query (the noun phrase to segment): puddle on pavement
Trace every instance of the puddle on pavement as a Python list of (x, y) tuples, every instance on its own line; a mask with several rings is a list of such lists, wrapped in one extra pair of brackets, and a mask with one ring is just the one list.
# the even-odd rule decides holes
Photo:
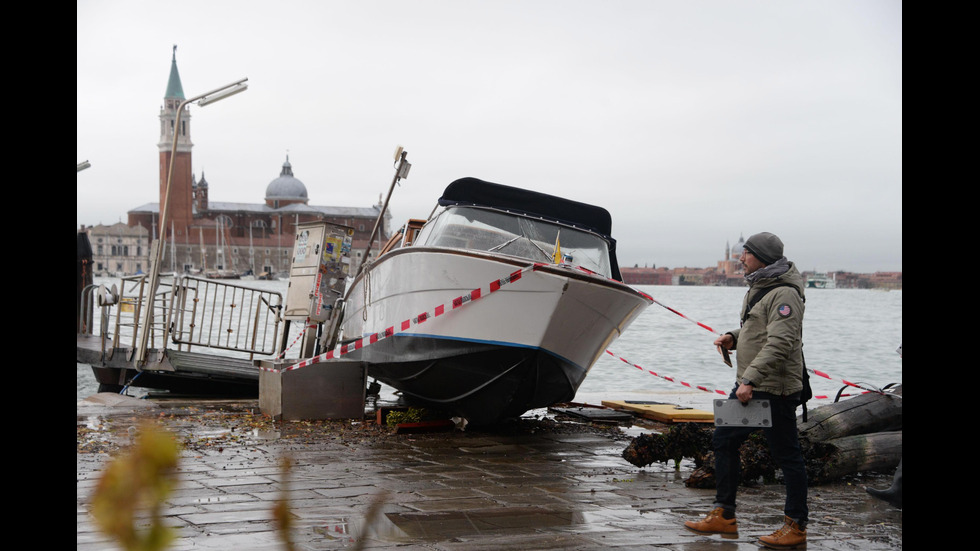
[(280, 431), (271, 429), (253, 429), (250, 435), (258, 439), (270, 440), (274, 440), (279, 439), (281, 435)]
[(571, 512), (559, 512), (530, 508), (513, 508), (505, 510), (461, 511), (433, 512), (390, 513), (384, 516), (409, 537), (427, 539), (444, 539), (467, 535), (505, 531), (511, 532), (515, 529), (525, 527), (531, 530), (583, 524), (585, 520), (581, 513)]
[(411, 538), (383, 515), (379, 515), (374, 521), (365, 526), (363, 519), (356, 519), (346, 518), (331, 520), (318, 525), (313, 528), (314, 533), (321, 535), (330, 540), (340, 542), (346, 545), (352, 544), (360, 539), (369, 539), (388, 542), (405, 542)]
[(504, 532), (511, 533), (522, 528), (534, 531), (544, 528), (583, 527), (591, 521), (583, 512), (554, 511), (531, 507), (499, 510), (420, 512), (387, 513), (378, 515), (370, 522), (348, 517), (329, 520), (314, 526), (313, 531), (326, 538), (348, 544), (364, 539), (368, 539), (393, 543), (436, 540), (442, 541), (457, 537)]

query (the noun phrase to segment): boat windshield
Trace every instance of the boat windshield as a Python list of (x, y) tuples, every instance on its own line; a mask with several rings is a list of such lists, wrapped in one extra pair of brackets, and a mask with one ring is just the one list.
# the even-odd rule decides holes
[(611, 271), (607, 242), (596, 234), (562, 225), (515, 214), (482, 208), (454, 206), (444, 210), (426, 224), (413, 245), (456, 248), (500, 253), (538, 262), (554, 263), (556, 243), (561, 253), (563, 263), (581, 267), (609, 278)]

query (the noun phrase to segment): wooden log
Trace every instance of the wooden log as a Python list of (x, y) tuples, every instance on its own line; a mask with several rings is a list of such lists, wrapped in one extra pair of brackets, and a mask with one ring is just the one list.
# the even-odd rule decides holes
[(808, 421), (804, 422), (798, 417), (798, 427), (801, 438), (809, 442), (820, 442), (852, 435), (902, 430), (902, 389), (900, 385), (884, 395), (876, 393), (867, 393), (838, 402), (822, 406), (808, 411)]
[(705, 453), (710, 452), (713, 429), (694, 423), (682, 423), (671, 427), (664, 433), (641, 434), (632, 441), (622, 453), (622, 457), (635, 466), (642, 467), (658, 462), (665, 463), (669, 461), (679, 462), (683, 457), (692, 457), (699, 466)]
[[(845, 476), (865, 472), (889, 472), (897, 467), (902, 461), (902, 431), (887, 432), (849, 436), (818, 443), (803, 450), (809, 485), (818, 485), (841, 479)], [(753, 485), (759, 478), (768, 483), (776, 481), (778, 471), (769, 454), (767, 444), (759, 433), (754, 433), (739, 450), (741, 467), (740, 479), (743, 485)], [(695, 460), (696, 468), (685, 482), (688, 487), (713, 488), (715, 484), (714, 475), (713, 453), (707, 453)]]
[[(816, 408), (809, 412), (806, 424), (798, 419), (801, 447), (807, 462), (808, 478), (812, 485), (833, 481), (847, 475), (867, 471), (887, 472), (895, 468), (902, 460), (902, 410), (901, 385), (885, 394), (869, 393)], [(679, 461), (680, 457), (694, 458), (696, 469), (686, 483), (690, 486), (708, 488), (714, 485), (710, 429), (698, 427), (683, 427), (686, 430), (672, 429), (661, 435), (641, 435), (624, 450), (623, 457), (632, 464), (641, 467), (656, 462)], [(768, 455), (768, 448), (761, 434), (753, 434), (741, 449), (742, 480), (749, 483), (760, 478), (769, 481), (774, 480), (777, 470)]]
[(882, 472), (889, 472), (897, 467), (902, 459), (902, 430), (841, 437), (814, 444), (803, 451), (807, 464), (807, 475), (811, 484), (818, 484), (839, 479), (846, 475), (869, 471)]

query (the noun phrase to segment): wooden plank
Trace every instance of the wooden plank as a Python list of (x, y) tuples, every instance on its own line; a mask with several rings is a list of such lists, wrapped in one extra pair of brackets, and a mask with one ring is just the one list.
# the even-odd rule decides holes
[(712, 412), (671, 404), (656, 402), (639, 401), (603, 400), (602, 405), (613, 408), (634, 413), (648, 419), (669, 423), (685, 422), (714, 423), (714, 416)]

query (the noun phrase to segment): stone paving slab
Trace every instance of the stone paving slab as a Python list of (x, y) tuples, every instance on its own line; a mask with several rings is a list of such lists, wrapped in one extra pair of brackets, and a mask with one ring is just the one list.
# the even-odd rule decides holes
[[(134, 407), (117, 398), (78, 405), (77, 500), (76, 549), (99, 551), (121, 549), (97, 529), (89, 511), (92, 496), (106, 463), (127, 450), (141, 421), (152, 418), (181, 445), (176, 486), (162, 508), (166, 523), (178, 531), (173, 550), (287, 550), (272, 509), (284, 499), (293, 525), (289, 533), (298, 550), (360, 549), (413, 551), (536, 550), (759, 550), (757, 539), (781, 525), (783, 488), (775, 484), (743, 489), (740, 495), (740, 532), (735, 540), (689, 533), (682, 522), (702, 516), (710, 507), (714, 491), (688, 488), (683, 484), (694, 464), (633, 466), (620, 457), (630, 438), (617, 428), (597, 428), (582, 420), (558, 421), (539, 415), (494, 429), (403, 435), (364, 421), (275, 422), (259, 413), (256, 401), (198, 401), (162, 400)], [(891, 477), (877, 476), (810, 488), (811, 518), (807, 550), (892, 550), (902, 548), (902, 512), (867, 495), (862, 486), (888, 487)], [(288, 470), (282, 467), (285, 457), (292, 463)]]

